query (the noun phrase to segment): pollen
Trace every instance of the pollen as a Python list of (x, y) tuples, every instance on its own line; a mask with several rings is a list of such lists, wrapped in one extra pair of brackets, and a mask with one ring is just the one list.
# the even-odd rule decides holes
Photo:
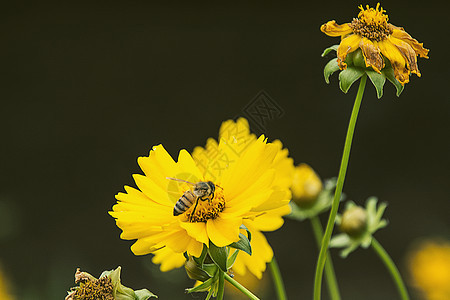
[(358, 13), (358, 18), (354, 18), (350, 25), (354, 33), (367, 38), (372, 41), (381, 41), (385, 39), (391, 35), (393, 31), (388, 22), (388, 15), (384, 14), (386, 12), (378, 3), (375, 9), (371, 8), (367, 5), (365, 10), (362, 6), (359, 7), (361, 11)]
[(109, 277), (103, 277), (99, 279), (94, 281), (86, 280), (80, 283), (80, 287), (76, 291), (76, 293), (72, 295), (72, 300), (114, 300), (113, 291), (113, 286)]
[(213, 198), (212, 195), (207, 199), (203, 201), (199, 199), (197, 200), (198, 204), (195, 208), (195, 203), (185, 214), (190, 223), (205, 222), (210, 219), (216, 219), (219, 215), (225, 208), (225, 199), (224, 195), (223, 190), (220, 186), (216, 185), (216, 189)]

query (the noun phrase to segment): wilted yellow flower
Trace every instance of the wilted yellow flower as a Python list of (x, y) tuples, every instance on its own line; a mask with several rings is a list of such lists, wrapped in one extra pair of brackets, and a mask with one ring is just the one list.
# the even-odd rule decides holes
[(410, 272), (412, 276), (413, 284), (422, 291), (427, 300), (446, 300), (450, 299), (450, 241), (426, 241), (417, 247), (410, 255), (408, 260)]
[[(193, 158), (201, 172), (203, 177), (213, 180), (220, 177), (228, 168), (232, 168), (245, 156), (250, 155), (249, 151), (258, 143), (256, 136), (250, 133), (249, 125), (246, 119), (241, 118), (236, 121), (230, 120), (223, 122), (219, 131), (219, 142), (212, 138), (208, 139), (205, 147), (196, 147), (193, 152)], [(268, 199), (263, 206), (254, 209), (262, 212), (242, 218), (242, 223), (251, 233), (251, 239), (252, 255), (242, 252), (238, 255), (232, 270), (237, 274), (244, 275), (247, 269), (260, 279), (266, 268), (266, 263), (270, 262), (273, 256), (272, 249), (261, 231), (272, 231), (281, 227), (284, 222), (282, 217), (290, 212), (289, 205), (281, 205), (273, 200)], [(290, 194), (286, 194), (291, 184), (294, 170), (293, 159), (288, 157), (288, 150), (283, 148), (282, 143), (277, 140), (270, 144), (277, 150), (271, 165), (275, 175), (272, 185), (274, 196), (289, 200)], [(154, 253), (153, 263), (161, 263), (161, 270), (166, 271), (183, 265), (185, 260), (182, 254), (165, 248)], [(247, 176), (253, 176), (257, 174), (249, 170)], [(243, 181), (239, 183), (245, 188), (246, 183)], [(241, 233), (245, 234), (245, 230), (241, 229)]]
[(293, 196), (293, 200), (300, 206), (308, 206), (312, 204), (317, 198), (319, 194), (322, 190), (323, 186), (322, 182), (318, 176), (310, 166), (306, 164), (299, 164), (295, 169), (291, 189)]
[[(145, 175), (133, 175), (139, 190), (125, 186), (126, 193), (119, 193), (116, 197), (118, 202), (110, 213), (116, 220), (117, 226), (123, 230), (121, 239), (137, 239), (131, 248), (134, 254), (139, 255), (155, 252), (154, 262), (162, 264), (162, 270), (168, 270), (182, 265), (184, 252), (196, 257), (200, 256), (204, 244), (208, 246), (210, 241), (221, 248), (239, 240), (240, 227), (243, 223), (252, 233), (252, 257), (261, 257), (266, 261), (272, 258), (271, 249), (264, 237), (258, 230), (276, 230), (284, 223), (281, 216), (290, 212), (289, 204), (290, 192), (288, 188), (280, 184), (278, 165), (284, 165), (279, 158), (285, 154), (279, 143), (268, 143), (264, 136), (253, 138), (251, 142), (240, 148), (248, 136), (242, 137), (232, 134), (228, 136), (222, 135), (219, 142), (214, 144), (210, 139), (207, 145), (213, 145), (205, 150), (205, 157), (199, 160), (200, 147), (194, 151), (193, 158), (185, 149), (180, 152), (176, 163), (161, 144), (152, 148), (148, 157), (139, 157), (138, 162)], [(175, 204), (187, 193), (192, 190), (192, 184), (186, 183), (211, 182), (216, 188), (204, 201), (198, 199), (180, 215), (174, 215)], [(262, 267), (258, 264), (254, 264), (257, 269)]]
[(378, 3), (375, 9), (371, 8), (367, 5), (365, 10), (361, 5), (358, 18), (354, 18), (352, 22), (339, 25), (333, 20), (321, 26), (321, 31), (330, 36), (340, 36), (342, 40), (337, 50), (338, 62), (341, 71), (347, 67), (345, 60), (348, 54), (360, 48), (365, 60), (366, 67), (371, 67), (379, 74), (386, 64), (383, 56), (390, 61), (394, 71), (395, 77), (402, 85), (409, 82), (409, 74), (413, 73), (420, 77), (420, 74), (417, 63), (417, 56), (428, 58), (428, 54), (429, 50), (423, 48), (423, 43), (419, 43), (416, 39), (412, 38), (402, 27), (398, 27), (388, 23), (388, 17)]

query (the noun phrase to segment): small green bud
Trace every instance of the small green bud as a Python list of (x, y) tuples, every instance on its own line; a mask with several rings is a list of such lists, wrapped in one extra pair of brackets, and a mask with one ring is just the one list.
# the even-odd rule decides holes
[(355, 238), (359, 237), (366, 231), (367, 227), (367, 223), (368, 219), (366, 210), (358, 206), (354, 206), (347, 209), (342, 216), (342, 220), (340, 226), (340, 230), (345, 233), (349, 236)]
[(212, 277), (209, 274), (199, 266), (192, 256), (189, 256), (189, 259), (186, 261), (185, 266), (186, 272), (189, 278), (203, 282), (207, 280)]
[(352, 53), (354, 53), (352, 57), (353, 63), (353, 65), (357, 67), (366, 68), (366, 64), (364, 58), (364, 57), (361, 50), (359, 49), (356, 51)]

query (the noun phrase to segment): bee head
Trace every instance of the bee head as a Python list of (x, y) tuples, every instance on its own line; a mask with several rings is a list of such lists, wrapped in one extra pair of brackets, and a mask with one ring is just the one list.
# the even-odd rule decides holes
[(196, 183), (194, 187), (194, 191), (193, 191), (196, 196), (201, 197), (214, 193), (215, 189), (215, 184), (210, 181), (206, 182), (200, 182)]

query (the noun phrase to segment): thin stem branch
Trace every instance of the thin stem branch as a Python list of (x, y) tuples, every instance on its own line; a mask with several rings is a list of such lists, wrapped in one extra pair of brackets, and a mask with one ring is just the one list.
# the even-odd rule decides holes
[[(330, 296), (331, 300), (339, 300), (341, 299), (338, 285), (332, 261), (331, 254), (327, 250), (327, 259), (325, 265), (325, 276), (327, 283)], [(323, 228), (317, 215), (310, 219), (312, 227), (316, 240), (319, 250), (321, 246), (321, 242), (323, 238)]]
[(375, 238), (372, 238), (372, 246), (375, 251), (388, 269), (394, 281), (395, 282), (400, 295), (402, 300), (408, 300), (410, 299), (405, 285), (397, 268), (393, 261), (387, 252)]
[(314, 300), (321, 300), (321, 287), (324, 267), (326, 259), (329, 244), (334, 226), (336, 216), (343, 187), (349, 159), (352, 141), (357, 118), (363, 95), (367, 78), (367, 75), (363, 75), (360, 80), (358, 91), (354, 104), (348, 128), (338, 178), (334, 197), (331, 210), (322, 243), (317, 263), (314, 284)]
[(224, 292), (224, 275), (225, 273), (223, 271), (219, 270), (219, 278), (218, 289), (217, 300), (223, 300)]
[(250, 299), (255, 300), (260, 300), (259, 298), (248, 290), (238, 282), (228, 275), (229, 274), (223, 273), (224, 274), (224, 278), (240, 291), (244, 294)]
[(285, 288), (280, 270), (275, 258), (275, 256), (273, 256), (272, 260), (269, 264), (271, 271), (275, 287), (277, 295), (279, 300), (287, 300), (287, 298)]

